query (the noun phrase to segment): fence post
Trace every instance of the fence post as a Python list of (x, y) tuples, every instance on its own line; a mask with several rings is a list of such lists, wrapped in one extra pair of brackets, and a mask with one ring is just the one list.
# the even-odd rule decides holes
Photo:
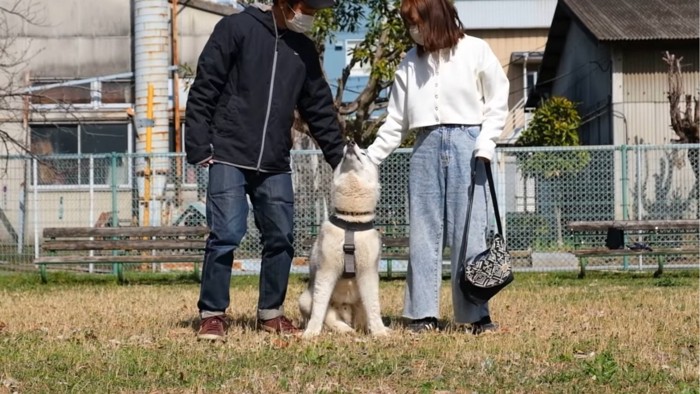
[(628, 220), (628, 197), (627, 193), (629, 177), (628, 179), (628, 151), (629, 147), (626, 145), (620, 145), (621, 155), (621, 173), (622, 195), (622, 220)]
[[(111, 175), (110, 179), (111, 183), (112, 209), (111, 218), (111, 227), (118, 227), (118, 210), (117, 187), (116, 168), (117, 160), (117, 156), (116, 152), (111, 152)], [(113, 263), (113, 273), (117, 275), (121, 278), (122, 276), (121, 270), (122, 270), (121, 264), (117, 263)], [(116, 255), (117, 251), (113, 251), (113, 255)]]
[(33, 189), (33, 199), (32, 203), (34, 236), (34, 254), (35, 258), (39, 258), (39, 243), (38, 218), (38, 162), (36, 158), (32, 158), (32, 167)]
[[(641, 157), (642, 153), (640, 145), (635, 145), (635, 171), (636, 181), (637, 199), (636, 203), (637, 207), (637, 211), (636, 220), (642, 220), (642, 202), (641, 171), (642, 161)], [(638, 258), (638, 266), (641, 273), (643, 266), (643, 262), (644, 258), (641, 254)], [(637, 235), (638, 241), (642, 241), (639, 235)], [(639, 234), (642, 232), (641, 230), (636, 233)]]
[[(629, 215), (628, 214), (628, 183), (629, 179), (628, 172), (628, 155), (629, 145), (621, 145), (621, 167), (622, 177), (621, 181), (622, 187), (622, 212), (623, 220), (627, 220)], [(623, 256), (623, 270), (628, 270), (628, 256)], [(626, 241), (626, 234), (623, 238), (623, 248), (625, 247)]]
[[(89, 158), (89, 203), (88, 226), (93, 227), (95, 223), (94, 218), (94, 155), (90, 153)], [(88, 273), (94, 273), (94, 263), (89, 263)], [(91, 257), (94, 256), (94, 251), (90, 249), (89, 254)], [(93, 236), (89, 239), (94, 240)]]

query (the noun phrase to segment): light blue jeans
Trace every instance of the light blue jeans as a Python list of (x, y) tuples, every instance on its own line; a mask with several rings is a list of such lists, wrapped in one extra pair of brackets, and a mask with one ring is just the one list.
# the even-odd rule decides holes
[[(411, 319), (420, 319), (428, 317), (439, 317), (439, 305), (442, 276), (443, 247), (449, 246), (451, 253), (452, 302), (455, 322), (459, 324), (475, 322), (490, 314), (487, 304), (477, 306), (466, 301), (459, 286), (457, 274), (458, 263), (466, 217), (472, 169), (476, 162), (473, 154), (476, 138), (480, 132), (480, 126), (442, 125), (422, 129), (418, 132), (410, 161), (409, 192), (410, 248), (404, 305), (404, 317)], [(469, 233), (467, 257), (474, 256), (486, 249), (487, 217), (487, 198), (485, 184), (486, 178), (484, 166), (480, 164), (477, 169), (474, 200)]]

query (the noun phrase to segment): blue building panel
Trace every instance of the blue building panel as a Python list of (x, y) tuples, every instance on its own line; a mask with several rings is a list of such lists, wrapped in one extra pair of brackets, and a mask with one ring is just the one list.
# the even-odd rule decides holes
[[(351, 57), (350, 53), (355, 44), (360, 43), (364, 38), (365, 30), (355, 32), (338, 32), (326, 44), (324, 56), (324, 69), (334, 95), (336, 91), (343, 70), (348, 63)], [(353, 101), (365, 86), (368, 79), (368, 67), (362, 70), (360, 65), (356, 65), (355, 70), (347, 80), (343, 96), (343, 101), (348, 102)]]
[(540, 28), (549, 28), (556, 8), (557, 0), (456, 0), (455, 4), (461, 20), (467, 29), (517, 29)]

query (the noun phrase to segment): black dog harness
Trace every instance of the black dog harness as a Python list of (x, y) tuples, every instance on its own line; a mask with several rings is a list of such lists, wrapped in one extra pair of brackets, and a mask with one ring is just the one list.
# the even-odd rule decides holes
[[(346, 278), (354, 277), (356, 272), (355, 269), (355, 252), (354, 233), (357, 231), (366, 231), (374, 228), (374, 221), (360, 223), (356, 222), (349, 222), (340, 218), (335, 215), (329, 216), (329, 221), (336, 226), (344, 230), (345, 234), (343, 247), (344, 255), (344, 264), (343, 277)], [(335, 211), (339, 214), (355, 216), (368, 215), (374, 213), (372, 212), (350, 213), (341, 211)]]

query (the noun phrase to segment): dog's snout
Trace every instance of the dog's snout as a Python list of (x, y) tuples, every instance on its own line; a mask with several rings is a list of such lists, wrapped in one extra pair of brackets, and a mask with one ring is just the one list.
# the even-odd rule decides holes
[(354, 147), (355, 143), (356, 142), (352, 139), (349, 139), (347, 142), (347, 146), (350, 147)]

